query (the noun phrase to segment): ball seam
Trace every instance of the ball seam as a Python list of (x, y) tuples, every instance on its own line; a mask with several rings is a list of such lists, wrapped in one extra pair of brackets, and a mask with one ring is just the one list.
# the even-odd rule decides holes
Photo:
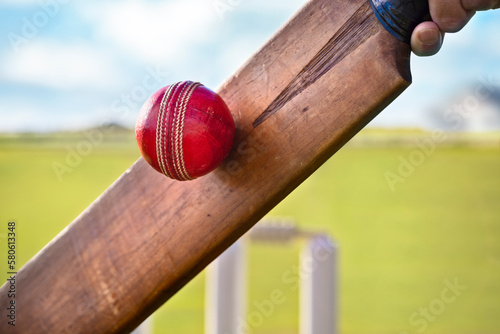
[(175, 178), (179, 180), (183, 180), (186, 178), (180, 173), (178, 161), (180, 152), (178, 148), (177, 141), (179, 129), (179, 123), (180, 117), (179, 117), (181, 101), (183, 98), (188, 88), (189, 81), (185, 81), (181, 83), (181, 85), (179, 94), (176, 96), (175, 101), (174, 109), (172, 114), (172, 118), (170, 136), (170, 144), (172, 155), (171, 157), (173, 168), (175, 174)]
[(201, 84), (197, 83), (189, 82), (190, 85), (186, 94), (181, 102), (179, 126), (180, 128), (178, 132), (177, 141), (178, 148), (180, 151), (178, 163), (178, 167), (186, 180), (191, 180), (193, 179), (189, 174), (186, 168), (185, 164), (183, 148), (182, 143), (184, 132), (184, 127), (185, 115), (187, 110), (187, 106), (195, 90)]
[(176, 89), (179, 84), (179, 82), (170, 86), (165, 92), (159, 109), (159, 113), (158, 117), (156, 138), (157, 158), (160, 169), (162, 173), (171, 178), (173, 177), (172, 173), (169, 167), (167, 160), (167, 154), (164, 148), (165, 129), (166, 125), (166, 119), (168, 115), (168, 110), (169, 100), (172, 96), (172, 92)]
[(175, 122), (172, 124), (173, 128), (172, 135), (172, 143), (174, 155), (174, 167), (179, 179), (184, 180), (190, 180), (194, 179), (188, 173), (185, 165), (183, 147), (184, 121), (188, 103), (191, 98), (194, 91), (200, 84), (187, 81), (180, 94), (179, 99), (177, 99), (176, 113), (174, 117)]

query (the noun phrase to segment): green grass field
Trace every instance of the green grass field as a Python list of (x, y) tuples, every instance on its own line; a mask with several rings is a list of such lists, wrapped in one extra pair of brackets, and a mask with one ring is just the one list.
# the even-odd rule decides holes
[[(418, 148), (407, 145), (396, 147), (367, 147), (363, 145), (350, 145), (343, 149), (269, 214), (273, 216), (294, 218), (303, 228), (325, 231), (333, 235), (339, 244), (341, 265), (340, 304), (341, 333), (374, 334), (430, 333), (487, 334), (500, 333), (500, 145), (473, 148), (456, 145), (439, 147), (416, 166), (414, 171), (391, 189), (385, 177), (386, 172), (397, 173), (401, 157), (408, 160)], [(75, 150), (84, 138), (77, 135), (43, 140), (26, 136), (0, 139), (0, 230), (0, 235), (6, 232), (8, 220), (16, 220), (18, 229), (18, 261), (25, 263), (84, 209), (139, 157), (132, 134), (124, 133), (92, 146), (89, 153), (62, 175), (57, 175), (53, 165), (65, 164), (69, 150)], [(281, 280), (283, 273), (297, 265), (301, 243), (285, 245), (253, 245), (249, 247), (248, 312), (253, 310), (252, 302), (266, 300), (274, 289), (283, 290), (286, 299), (262, 325), (249, 331), (254, 334), (298, 334), (298, 293)], [(154, 316), (155, 332), (182, 334), (203, 333), (204, 283), (202, 273), (158, 311)], [(442, 292), (446, 287), (445, 280), (465, 286), (451, 303), (442, 303)], [(429, 307), (434, 311), (427, 320), (418, 313)], [(1, 260), (1, 275), (6, 272), (6, 261)], [(3, 244), (0, 256), (7, 253)], [(437, 305), (445, 305), (443, 309), (436, 309)]]

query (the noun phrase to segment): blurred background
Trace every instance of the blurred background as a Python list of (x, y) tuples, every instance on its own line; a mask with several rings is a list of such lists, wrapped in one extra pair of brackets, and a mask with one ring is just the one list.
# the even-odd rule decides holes
[[(497, 34), (500, 29), (500, 11), (478, 13), (460, 33), (447, 35), (442, 52), (431, 58), (412, 57), (413, 85), (324, 166), (270, 213), (271, 217), (292, 217), (301, 227), (321, 230), (333, 236), (340, 246), (340, 333), (500, 333), (500, 176), (500, 45)], [(7, 221), (14, 220), (18, 225), (18, 264), (26, 262), (82, 211), (140, 156), (132, 130), (140, 107), (153, 92), (169, 83), (189, 79), (215, 89), (244, 62), (305, 2), (301, 0), (276, 1), (254, 0), (128, 0), (122, 1), (40, 0), (0, 0), (0, 228), (7, 229)], [(249, 333), (298, 334), (298, 291), (290, 290), (282, 279), (283, 273), (297, 265), (302, 241), (281, 245), (250, 245), (248, 249), (248, 312), (252, 312), (253, 301), (266, 299), (275, 288), (286, 292), (286, 301)], [(154, 314), (153, 333), (203, 333), (204, 319), (204, 272)], [(448, 282), (458, 282), (462, 288), (458, 297), (442, 309), (435, 309)], [(5, 262), (1, 261), (0, 276), (7, 272)], [(1, 254), (6, 254), (4, 241)]]

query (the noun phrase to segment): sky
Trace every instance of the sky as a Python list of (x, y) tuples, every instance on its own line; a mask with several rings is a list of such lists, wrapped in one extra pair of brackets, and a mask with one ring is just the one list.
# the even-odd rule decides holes
[[(0, 132), (49, 131), (74, 130), (115, 122), (132, 127), (141, 106), (151, 94), (161, 87), (177, 81), (186, 80), (199, 81), (214, 90), (236, 70), (290, 17), (304, 4), (304, 0), (46, 0), (0, 0)], [(372, 122), (373, 126), (395, 127), (399, 126), (431, 128), (437, 126), (428, 110), (434, 110), (434, 114), (445, 115), (451, 100), (464, 104), (476, 95), (474, 88), (484, 84), (493, 93), (500, 89), (500, 10), (477, 13), (468, 26), (458, 33), (446, 35), (443, 50), (435, 57), (420, 58), (412, 56), (413, 85)], [(499, 121), (480, 124), (478, 130), (500, 129)]]

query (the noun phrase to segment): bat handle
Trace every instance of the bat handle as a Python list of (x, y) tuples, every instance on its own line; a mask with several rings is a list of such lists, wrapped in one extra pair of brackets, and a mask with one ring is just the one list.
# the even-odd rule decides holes
[(411, 35), (414, 29), (419, 23), (430, 20), (429, 5), (427, 0), (370, 0), (373, 11), (380, 22), (390, 33), (398, 39), (408, 44), (410, 43)]

